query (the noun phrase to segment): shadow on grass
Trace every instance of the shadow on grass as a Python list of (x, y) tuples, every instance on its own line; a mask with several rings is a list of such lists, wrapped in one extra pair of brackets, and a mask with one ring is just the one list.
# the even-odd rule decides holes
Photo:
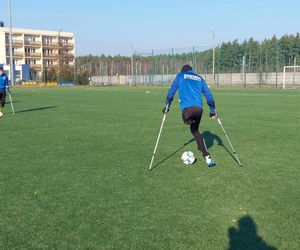
[(222, 139), (217, 135), (210, 132), (210, 131), (206, 131), (202, 133), (202, 135), (206, 143), (207, 149), (211, 148), (214, 144), (214, 141), (216, 141), (218, 146), (219, 146), (223, 147), (225, 151), (229, 154), (236, 163), (238, 163), (238, 162), (234, 156), (227, 148), (223, 143)]
[(228, 250), (275, 250), (278, 248), (271, 246), (270, 246), (258, 235), (257, 234), (257, 228), (255, 222), (252, 218), (251, 216), (246, 216), (239, 219), (238, 224), (238, 229), (231, 227), (228, 229), (229, 245)]
[[(202, 135), (205, 140), (207, 148), (208, 149), (214, 146), (214, 141), (216, 141), (220, 147), (221, 145), (227, 153), (231, 156), (234, 161), (238, 163), (234, 156), (233, 155), (226, 147), (223, 143), (221, 138), (217, 135), (210, 132), (210, 131), (206, 131), (202, 133)], [(195, 141), (194, 137), (193, 139), (192, 139), (185, 143), (183, 145), (168, 156), (162, 160), (153, 167), (152, 166), (152, 170), (160, 165), (169, 159), (173, 156), (178, 152), (184, 148), (191, 143)]]
[(57, 106), (49, 106), (47, 107), (43, 107), (35, 108), (24, 110), (18, 111), (14, 113), (18, 113), (33, 112), (42, 111), (50, 109), (57, 108)]
[(154, 166), (153, 166), (151, 170), (155, 169), (157, 167), (169, 159), (178, 152), (188, 145), (194, 141), (196, 140), (194, 138), (192, 139), (187, 142), (182, 145), (184, 146), (182, 146), (168, 156), (162, 160)]

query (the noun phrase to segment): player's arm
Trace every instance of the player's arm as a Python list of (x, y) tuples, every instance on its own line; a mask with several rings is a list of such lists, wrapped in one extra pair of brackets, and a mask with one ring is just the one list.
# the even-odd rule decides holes
[(163, 113), (168, 112), (174, 97), (178, 89), (179, 83), (179, 74), (178, 74), (175, 79), (168, 92), (166, 100), (166, 106), (168, 106), (168, 107), (167, 111), (166, 108), (163, 109)]
[(205, 97), (207, 101), (207, 103), (210, 109), (210, 116), (211, 118), (215, 118), (217, 114), (216, 115), (215, 104), (214, 99), (212, 94), (208, 87), (208, 86), (205, 81), (203, 78), (203, 82), (204, 81), (202, 92)]

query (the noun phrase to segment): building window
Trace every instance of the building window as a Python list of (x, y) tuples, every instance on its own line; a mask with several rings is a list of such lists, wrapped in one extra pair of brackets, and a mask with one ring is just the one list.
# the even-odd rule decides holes
[(35, 48), (25, 48), (25, 53), (35, 53), (36, 49), (35, 51)]
[(17, 35), (12, 35), (12, 40), (17, 40), (21, 38), (21, 36)]
[(25, 64), (34, 65), (36, 64), (36, 60), (32, 60), (26, 59), (25, 62)]
[(52, 42), (52, 38), (50, 37), (45, 37), (44, 39), (44, 43), (47, 44), (51, 44)]
[(36, 40), (36, 38), (32, 36), (25, 36), (25, 41), (30, 42), (35, 42)]
[(46, 63), (47, 66), (52, 66), (53, 65), (53, 61), (51, 60), (47, 60)]
[(20, 81), (21, 79), (21, 71), (19, 70), (15, 70), (16, 81)]
[(62, 55), (64, 55), (68, 54), (68, 50), (64, 49), (62, 49), (58, 52)]
[(61, 39), (60, 40), (61, 44), (64, 44), (62, 45), (67, 44), (68, 44), (68, 39), (64, 38), (63, 38)]
[(53, 49), (43, 49), (43, 53), (48, 54), (53, 54)]

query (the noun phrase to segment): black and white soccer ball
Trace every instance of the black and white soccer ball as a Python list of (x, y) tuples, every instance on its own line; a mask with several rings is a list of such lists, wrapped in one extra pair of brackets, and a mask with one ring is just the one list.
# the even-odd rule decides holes
[(196, 159), (194, 153), (190, 151), (186, 151), (182, 154), (181, 158), (182, 162), (187, 165), (193, 165), (191, 164), (195, 163)]

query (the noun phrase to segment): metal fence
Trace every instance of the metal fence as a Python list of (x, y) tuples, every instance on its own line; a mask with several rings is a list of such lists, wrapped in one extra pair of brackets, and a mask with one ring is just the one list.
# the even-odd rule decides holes
[[(247, 73), (243, 74), (239, 73), (217, 73), (215, 76), (215, 84), (213, 84), (213, 74), (202, 74), (202, 76), (206, 81), (209, 85), (214, 86), (226, 87), (227, 86), (260, 87), (277, 87), (282, 88), (283, 84), (283, 72), (272, 72), (262, 73)], [(176, 76), (175, 74), (163, 75), (134, 75), (133, 79), (131, 75), (127, 76), (120, 75), (116, 76), (92, 76), (90, 84), (93, 86), (120, 85), (150, 86), (167, 86), (171, 85)], [(289, 87), (300, 87), (300, 72), (287, 72), (285, 78), (286, 76), (286, 85)]]
[[(283, 66), (288, 65), (296, 65), (300, 58), (300, 44), (298, 36), (294, 38), (295, 42), (291, 45), (285, 45), (283, 38), (267, 40), (261, 43), (256, 42), (250, 39), (241, 44), (236, 41), (225, 43), (215, 47), (211, 46), (194, 46), (183, 48), (173, 48), (161, 50), (135, 51), (131, 58), (127, 57), (102, 57), (95, 63), (96, 71), (91, 65), (91, 71), (97, 73), (91, 79), (91, 84), (98, 85), (170, 85), (176, 75), (184, 64), (190, 64), (197, 73), (203, 76), (210, 85), (225, 86), (263, 86), (282, 87), (282, 78)], [(299, 80), (298, 72), (288, 72), (287, 77), (291, 76), (294, 85), (300, 84)]]

